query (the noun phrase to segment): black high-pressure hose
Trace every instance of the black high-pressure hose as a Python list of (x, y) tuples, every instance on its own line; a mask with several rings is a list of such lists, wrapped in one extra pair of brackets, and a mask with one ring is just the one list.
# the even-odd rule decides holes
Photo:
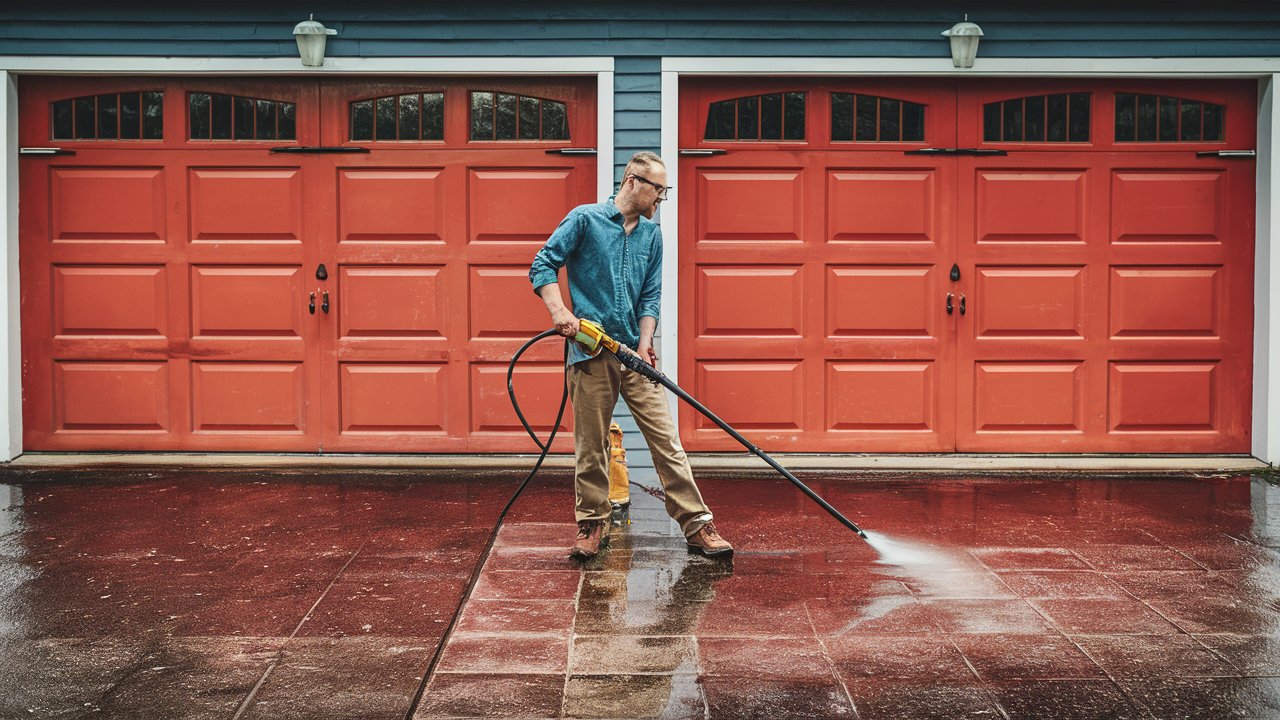
[[(429, 666), (424, 673), (417, 692), (406, 715), (406, 720), (413, 718), (430, 679), (433, 675), (442, 655), (445, 646), (448, 642), (462, 610), (468, 603), (481, 572), (482, 567), (491, 551), (508, 512), (540, 468), (548, 454), (561, 423), (568, 400), (568, 387), (566, 381), (559, 409), (545, 445), (535, 434), (521, 411), (515, 396), (512, 379), (514, 370), (519, 359), (531, 346), (550, 336), (561, 336), (555, 328), (543, 332), (526, 342), (512, 357), (507, 372), (507, 387), (512, 405), (522, 425), (541, 450), (538, 460), (499, 513), (484, 549), (479, 555), (463, 596), (440, 640)], [(567, 366), (569, 340), (565, 340), (564, 357)]]

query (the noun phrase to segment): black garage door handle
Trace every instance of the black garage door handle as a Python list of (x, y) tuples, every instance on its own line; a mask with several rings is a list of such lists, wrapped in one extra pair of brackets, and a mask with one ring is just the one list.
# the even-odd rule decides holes
[(369, 153), (370, 149), (365, 147), (345, 146), (286, 146), (270, 148), (270, 152), (275, 153), (304, 154), (336, 154), (359, 153)]
[(904, 155), (934, 155), (957, 156), (1004, 156), (1008, 154), (1006, 150), (994, 149), (964, 148), (923, 148), (925, 149), (910, 150), (904, 151)]

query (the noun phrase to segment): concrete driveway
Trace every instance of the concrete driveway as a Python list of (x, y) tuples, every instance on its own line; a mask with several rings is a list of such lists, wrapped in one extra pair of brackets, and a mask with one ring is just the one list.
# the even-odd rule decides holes
[(482, 475), (166, 473), (119, 476), (100, 472), (0, 487), (0, 717), (339, 718), (562, 717), (1167, 718), (1280, 716), (1280, 489), (1260, 479), (1183, 477), (857, 478), (807, 475), (815, 491), (890, 544), (882, 556), (780, 478), (723, 476), (700, 481), (723, 534), (738, 548), (732, 563), (691, 556), (662, 509), (657, 479), (636, 469), (628, 522), (615, 527), (612, 547), (591, 563), (577, 565), (565, 556), (573, 537), (571, 478), (562, 472), (540, 476), (518, 502), (486, 555), (493, 523), (519, 478), (495, 472)]

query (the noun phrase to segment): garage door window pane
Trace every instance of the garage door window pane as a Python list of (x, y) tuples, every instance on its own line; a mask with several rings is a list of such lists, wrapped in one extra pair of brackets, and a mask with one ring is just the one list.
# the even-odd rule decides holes
[(144, 92), (142, 96), (143, 100), (143, 139), (161, 139), (163, 134), (163, 92)]
[(399, 95), (398, 102), (398, 137), (405, 139), (421, 139), (421, 96), (416, 94)]
[(253, 99), (242, 97), (235, 97), (233, 104), (233, 115), (234, 137), (238, 140), (254, 139), (255, 131), (255, 104)]
[[(50, 108), (51, 119), (50, 136), (52, 140), (120, 140), (161, 139), (161, 126), (159, 119), (161, 112), (162, 92), (136, 92), (110, 93), (58, 100), (51, 103)], [(156, 122), (144, 124), (143, 110), (153, 111), (157, 117)]]
[(255, 124), (258, 139), (276, 139), (277, 130), (277, 104), (267, 100), (257, 100), (256, 105), (256, 113)]
[(375, 139), (398, 139), (396, 121), (397, 105), (396, 96), (380, 97), (375, 103)]
[(208, 93), (192, 93), (189, 97), (189, 130), (191, 138), (211, 138), (211, 99)]
[(916, 103), (903, 102), (902, 106), (903, 110), (902, 129), (902, 140), (908, 142), (922, 142), (924, 138), (924, 106)]
[(832, 93), (832, 141), (884, 142), (918, 142), (924, 140), (924, 105), (892, 98), (846, 93)]
[(761, 130), (760, 136), (762, 140), (781, 140), (783, 124), (783, 96), (779, 94), (761, 96), (761, 110), (760, 114)]
[(1067, 138), (1067, 97), (1064, 93), (1047, 96), (1046, 103), (1046, 142), (1065, 142)]
[(410, 93), (355, 100), (349, 103), (350, 130), (349, 136), (352, 141), (398, 141), (443, 140), (443, 93), (430, 93)]
[(118, 139), (118, 94), (107, 94), (97, 96), (98, 139)]
[(567, 113), (567, 107), (565, 103), (546, 100), (542, 100), (542, 125), (541, 140), (569, 140), (569, 135)]
[(1203, 135), (1202, 139), (1208, 141), (1221, 141), (1223, 138), (1223, 106), (1205, 103), (1203, 113)]
[(1135, 128), (1138, 141), (1147, 142), (1156, 141), (1158, 129), (1157, 97), (1144, 95), (1136, 97), (1136, 105)]
[(1190, 99), (1129, 93), (1116, 93), (1115, 141), (1123, 142), (1223, 142), (1224, 106)]
[(373, 140), (373, 100), (364, 100), (350, 103), (350, 115), (351, 141)]
[(805, 94), (798, 92), (785, 93), (784, 122), (784, 139), (794, 141), (803, 141), (805, 137)]
[(1009, 99), (984, 104), (983, 119), (983, 137), (986, 142), (1088, 142), (1090, 135), (1090, 95), (1086, 93), (1062, 93)]
[(738, 102), (738, 130), (740, 139), (760, 139), (759, 128), (759, 120), (760, 98), (756, 97), (741, 98)]
[(232, 123), (232, 97), (225, 95), (211, 95), (211, 135), (209, 139), (230, 139)]
[(241, 141), (282, 139), (295, 140), (295, 104), (278, 100), (202, 92), (193, 92), (188, 95), (188, 137), (193, 140), (225, 140), (232, 139)]
[(1197, 102), (1190, 102), (1184, 101), (1181, 105), (1181, 141), (1201, 141), (1202, 117), (1202, 105)]
[(519, 101), (519, 117), (520, 139), (525, 140), (539, 140), (541, 129), (541, 113), (540, 102), (537, 98), (521, 97)]
[(141, 138), (141, 120), (142, 106), (140, 93), (121, 93), (120, 98), (120, 138), (125, 139)]
[(853, 95), (845, 93), (833, 93), (831, 98), (832, 106), (831, 137), (832, 141), (845, 140), (853, 140)]
[(1178, 123), (1178, 99), (1169, 97), (1161, 97), (1159, 101), (1158, 132), (1159, 142), (1172, 142), (1177, 141), (1178, 137), (1177, 127)]
[(497, 94), (496, 101), (495, 126), (495, 139), (502, 140), (512, 140), (517, 139), (517, 112), (518, 100), (516, 95), (508, 94)]
[(470, 95), (471, 101), (471, 126), (470, 141), (512, 141), (569, 140), (566, 104), (558, 101), (509, 93), (501, 93), (485, 91), (472, 91)]
[(1041, 139), (1045, 137), (1045, 110), (1046, 104), (1044, 96), (1028, 97), (1024, 105), (1024, 137), (1028, 138)]
[(1088, 142), (1090, 135), (1090, 95), (1086, 93), (1075, 93), (1068, 96), (1069, 142)]
[(736, 139), (736, 104), (732, 102), (717, 102), (710, 105), (704, 139), (711, 140), (731, 140)]
[(423, 93), (422, 126), (422, 140), (444, 140), (444, 97), (443, 93)]
[(713, 102), (709, 105), (703, 140), (769, 141), (803, 141), (805, 137), (805, 117), (806, 97), (804, 92), (789, 92), (749, 96)]

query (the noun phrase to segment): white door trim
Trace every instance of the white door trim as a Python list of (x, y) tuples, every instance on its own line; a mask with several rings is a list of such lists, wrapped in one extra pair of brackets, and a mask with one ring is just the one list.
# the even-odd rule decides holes
[[(1280, 58), (982, 58), (980, 54), (973, 69), (952, 68), (949, 58), (861, 58), (669, 57), (662, 60), (662, 108), (661, 149), (673, 177), (679, 178), (679, 79), (681, 75), (758, 76), (924, 76), (947, 77), (1080, 77), (1103, 78), (1130, 77), (1178, 79), (1217, 78), (1253, 78), (1259, 81), (1256, 207), (1254, 353), (1252, 419), (1252, 452), (1258, 459), (1274, 464), (1280, 461), (1280, 312), (1271, 309), (1280, 307), (1280, 107)], [(679, 187), (675, 188), (661, 215), (666, 258), (679, 258)], [(662, 325), (660, 336), (665, 358), (663, 369), (671, 378), (677, 379), (678, 337), (676, 322)], [(664, 270), (664, 317), (678, 317), (678, 274), (673, 261)], [(679, 408), (672, 404), (678, 426)]]
[(21, 314), (18, 257), (18, 123), (17, 79), (19, 75), (162, 75), (173, 76), (230, 75), (283, 77), (361, 75), (490, 75), (513, 76), (532, 75), (597, 76), (597, 197), (606, 197), (611, 193), (614, 146), (614, 61), (612, 57), (521, 58), (513, 57), (425, 58), (328, 58), (321, 68), (305, 68), (297, 57), (289, 58), (6, 56), (0, 58), (0, 133), (4, 138), (4, 169), (0, 176), (0, 197), (4, 198), (0, 213), (0, 233), (4, 250), (0, 255), (0, 387), (0, 462), (6, 462), (22, 454)]
[(109, 75), (123, 74), (196, 75), (209, 73), (255, 75), (346, 75), (351, 74), (470, 75), (591, 75), (615, 70), (613, 57), (328, 57), (321, 67), (305, 67), (297, 57), (154, 57), (132, 56), (0, 56), (0, 70), (25, 74)]

